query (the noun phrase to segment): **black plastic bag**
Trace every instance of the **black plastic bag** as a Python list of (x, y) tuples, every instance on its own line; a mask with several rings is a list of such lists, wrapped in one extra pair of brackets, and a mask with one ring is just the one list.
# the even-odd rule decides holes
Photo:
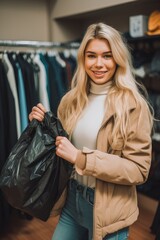
[(27, 213), (32, 216), (40, 219), (46, 221), (50, 215), (52, 208), (59, 198), (68, 182), (72, 169), (72, 165), (66, 161), (58, 157), (55, 153), (55, 138), (59, 135), (68, 137), (66, 133), (63, 129), (59, 120), (54, 116), (52, 112), (47, 112), (43, 122), (39, 122), (36, 120), (31, 121), (25, 130), (24, 130), (16, 144), (13, 148), (2, 170), (0, 177), (0, 187), (6, 199), (10, 205)]

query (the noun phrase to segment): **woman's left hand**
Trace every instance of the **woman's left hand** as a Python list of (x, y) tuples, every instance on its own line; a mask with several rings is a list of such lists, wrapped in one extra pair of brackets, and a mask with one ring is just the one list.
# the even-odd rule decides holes
[(55, 144), (56, 146), (56, 152), (57, 156), (58, 156), (64, 159), (73, 164), (75, 164), (76, 159), (78, 151), (78, 149), (74, 147), (74, 146), (66, 137), (58, 136), (57, 135)]

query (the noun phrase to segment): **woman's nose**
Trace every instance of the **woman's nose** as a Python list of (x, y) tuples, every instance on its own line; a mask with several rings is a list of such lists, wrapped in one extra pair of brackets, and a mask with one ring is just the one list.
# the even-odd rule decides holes
[(95, 65), (98, 67), (104, 66), (103, 65), (103, 59), (101, 57), (97, 57)]

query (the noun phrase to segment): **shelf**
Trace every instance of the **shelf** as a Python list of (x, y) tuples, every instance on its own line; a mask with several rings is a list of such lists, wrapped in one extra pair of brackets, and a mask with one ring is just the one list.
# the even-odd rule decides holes
[(129, 36), (125, 36), (124, 34), (124, 36), (128, 42), (134, 42), (143, 41), (147, 42), (148, 41), (152, 41), (159, 40), (160, 42), (160, 35), (155, 35), (149, 36), (151, 35), (146, 35), (142, 37), (138, 37), (134, 38), (128, 35)]

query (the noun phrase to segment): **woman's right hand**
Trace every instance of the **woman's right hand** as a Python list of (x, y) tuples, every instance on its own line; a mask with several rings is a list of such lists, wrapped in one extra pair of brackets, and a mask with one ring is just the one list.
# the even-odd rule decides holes
[(44, 120), (44, 116), (46, 112), (46, 110), (42, 104), (40, 103), (37, 104), (37, 105), (33, 107), (31, 113), (29, 115), (29, 120), (32, 121), (34, 119), (36, 119), (41, 122), (42, 121)]

